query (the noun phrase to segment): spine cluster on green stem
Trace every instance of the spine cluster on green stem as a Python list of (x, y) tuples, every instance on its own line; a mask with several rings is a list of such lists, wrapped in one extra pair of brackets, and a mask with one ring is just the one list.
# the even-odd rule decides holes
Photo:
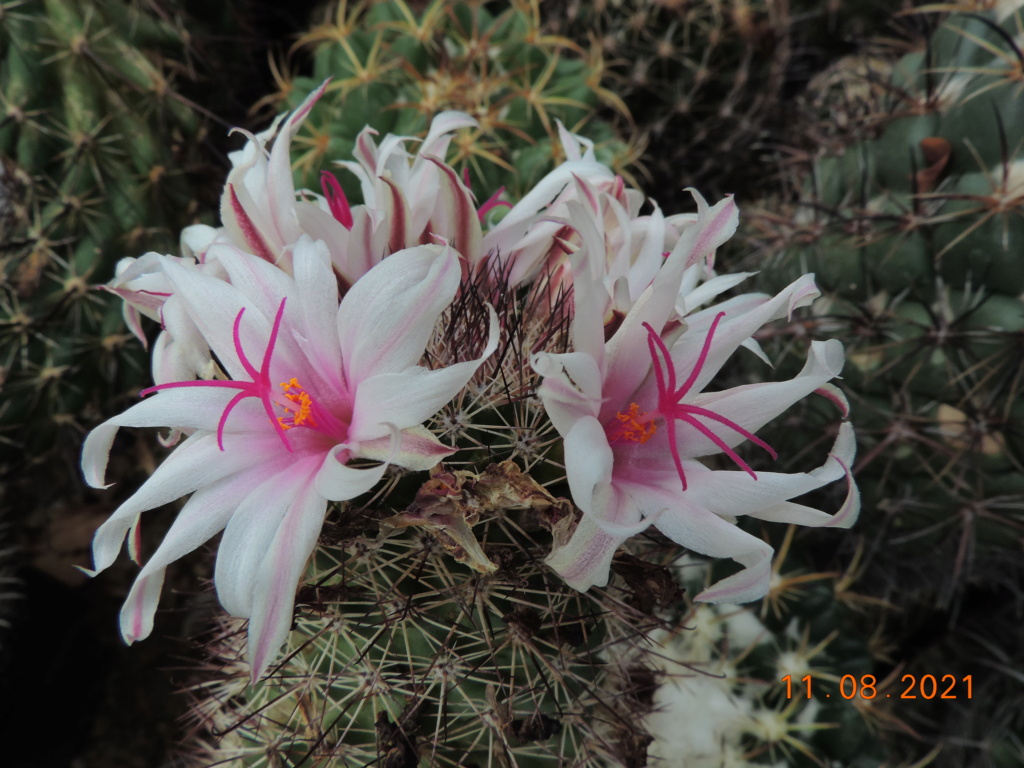
[(144, 382), (146, 363), (121, 322), (119, 301), (91, 288), (111, 278), (118, 259), (146, 249), (173, 250), (179, 230), (197, 216), (196, 189), (209, 174), (200, 164), (199, 146), (205, 133), (205, 120), (176, 92), (179, 82), (192, 78), (190, 36), (171, 10), (157, 5), (96, 0), (82, 3), (57, 0), (5, 3), (0, 10), (0, 271), (0, 387), (0, 466), (6, 469), (49, 457), (56, 444), (77, 442), (85, 424), (114, 399)]
[[(915, 17), (932, 28), (898, 55), (887, 55), (883, 46), (839, 64), (806, 99), (817, 110), (807, 121), (820, 145), (795, 152), (780, 200), (762, 201), (746, 240), (772, 256), (758, 280), (768, 289), (810, 270), (827, 293), (808, 319), (771, 342), (799, 345), (799, 337), (819, 334), (843, 338), (848, 352), (843, 378), (860, 444), (855, 476), (865, 498), (858, 585), (904, 655), (895, 669), (919, 676), (939, 670), (975, 675), (974, 685), (999, 692), (1007, 707), (1019, 707), (1019, 695), (1008, 692), (1004, 674), (981, 672), (1004, 664), (1018, 643), (1004, 619), (1020, 607), (1024, 533), (1024, 362), (1024, 12), (1018, 3), (1000, 3), (990, 10), (969, 4), (949, 5)], [(947, 711), (935, 707), (921, 715), (923, 739), (949, 740), (937, 765), (1002, 765), (1014, 752), (1020, 722), (963, 700)], [(929, 635), (928, 652), (913, 653), (924, 633)]]
[[(661, 621), (625, 604), (621, 595), (585, 595), (565, 587), (544, 568), (541, 522), (553, 508), (539, 505), (528, 513), (490, 510), (471, 527), (489, 564), (475, 561), (476, 574), (452, 560), (459, 522), (473, 521), (466, 505), (486, 498), (480, 487), (507, 484), (508, 466), (494, 465), (483, 473), (437, 473), (417, 495), (420, 514), (434, 503), (431, 516), (417, 518), (423, 534), (367, 535), (365, 529), (376, 512), (348, 507), (322, 537), (298, 597), (295, 630), (284, 658), (265, 679), (250, 687), (240, 621), (224, 619), (205, 648), (211, 657), (196, 688), (192, 714), (199, 733), (194, 743), (196, 766), (222, 761), (244, 766), (347, 765), (383, 764), (391, 766), (516, 764), (526, 766), (635, 764), (646, 743), (642, 729), (612, 681), (643, 677), (643, 658), (621, 665), (612, 660), (620, 646)], [(397, 525), (414, 525), (408, 518), (412, 512), (391, 519)]]
[[(858, 766), (879, 766), (884, 758), (874, 728), (899, 728), (899, 714), (884, 697), (871, 703), (842, 699), (837, 685), (844, 675), (859, 681), (871, 668), (871, 639), (857, 632), (836, 633), (834, 623), (851, 615), (834, 601), (835, 574), (814, 574), (817, 583), (791, 588), (802, 595), (794, 607), (779, 599), (770, 613), (737, 606), (690, 605), (682, 599), (681, 582), (697, 593), (706, 577), (706, 564), (690, 560), (679, 571), (669, 566), (673, 553), (653, 541), (639, 544), (615, 558), (616, 586), (583, 594), (569, 588), (541, 565), (549, 529), (558, 530), (563, 508), (507, 462), (481, 472), (435, 473), (406, 512), (385, 520), (380, 510), (345, 506), (321, 539), (300, 592), (288, 651), (267, 677), (251, 686), (245, 654), (244, 622), (223, 617), (203, 642), (204, 661), (192, 687), (187, 765), (227, 764), (248, 767), (316, 765), (457, 766), (645, 766), (655, 761), (670, 768), (773, 765), (814, 766), (826, 757)], [(456, 564), (459, 550), (448, 537), (455, 517), (470, 521), (492, 570)], [(433, 499), (436, 527), (402, 532), (387, 526), (421, 518)], [(383, 532), (370, 534), (375, 517)]]
[(859, 479), (879, 525), (879, 540), (890, 553), (923, 545), (936, 548), (932, 568), (907, 581), (899, 576), (904, 597), (927, 591), (938, 604), (950, 605), (966, 583), (1014, 578), (1010, 552), (1019, 552), (1024, 526), (1021, 514), (1024, 418), (1020, 405), (1024, 335), (1024, 94), (1021, 83), (1024, 13), (1018, 10), (999, 20), (994, 13), (953, 14), (915, 50), (881, 70), (877, 61), (846, 76), (865, 83), (875, 111), (867, 136), (807, 162), (794, 175), (795, 202), (758, 218), (756, 238), (777, 255), (763, 278), (767, 283), (810, 270), (830, 295), (817, 311), (813, 329), (845, 337), (848, 349), (844, 379), (857, 401), (853, 410), (863, 444), (858, 465)]
[[(561, 159), (557, 122), (598, 142), (600, 160), (622, 172), (631, 162), (630, 148), (615, 136), (609, 123), (594, 117), (595, 107), (604, 102), (624, 108), (572, 41), (541, 31), (537, 0), (513, 0), (491, 11), (492, 4), (477, 1), (449, 3), (436, 0), (425, 5), (396, 0), (371, 2), (333, 2), (322, 22), (311, 27), (298, 41), (292, 53), (312, 58), (312, 76), (293, 76), (286, 65), (277, 68), (278, 92), (260, 101), (277, 111), (296, 107), (310, 90), (326, 78), (333, 78), (325, 96), (298, 136), (297, 182), (318, 190), (318, 173), (325, 159), (351, 156), (357, 135), (368, 123), (382, 134), (423, 135), (433, 116), (448, 109), (468, 113), (480, 123), (478, 128), (461, 131), (453, 143), (452, 166), (468, 175), (470, 185), (481, 201), (503, 187), (516, 200)], [(350, 198), (359, 200), (358, 186), (345, 187)]]

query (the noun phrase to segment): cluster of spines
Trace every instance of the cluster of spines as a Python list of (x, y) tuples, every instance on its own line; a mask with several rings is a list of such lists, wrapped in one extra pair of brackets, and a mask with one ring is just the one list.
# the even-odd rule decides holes
[(194, 713), (198, 728), (219, 731), (219, 740), (207, 743), (200, 760), (233, 759), (242, 765), (297, 764), (303, 759), (333, 759), (346, 766), (378, 760), (394, 766), (486, 764), (495, 759), (520, 765), (602, 765), (609, 761), (636, 762), (616, 753), (625, 744), (645, 743), (634, 713), (622, 712), (611, 680), (626, 673), (611, 659), (619, 645), (662, 623), (631, 608), (616, 593), (581, 595), (556, 582), (538, 561), (541, 549), (528, 532), (539, 525), (527, 515), (502, 512), (479, 522), (473, 530), (498, 568), (492, 574), (474, 574), (454, 562), (433, 537), (406, 532), (396, 536), (366, 537), (364, 511), (347, 508), (315, 553), (306, 586), (299, 593), (297, 620), (288, 652), (266, 679), (247, 689), (248, 668), (236, 658), (245, 643), (238, 622), (231, 622), (211, 649), (217, 666), (198, 692)]
[(0, 152), (4, 209), (0, 296), (0, 350), (5, 406), (0, 418), (0, 465), (6, 468), (46, 458), (60, 441), (77, 442), (84, 422), (143, 382), (145, 364), (122, 324), (117, 301), (91, 289), (111, 277), (118, 259), (147, 249), (172, 251), (177, 231), (196, 216), (199, 152), (205, 122), (176, 92), (175, 79), (189, 76), (189, 36), (173, 15), (136, 4), (95, 0), (85, 3), (41, 0), (4, 5), (0, 35), (0, 110)]
[[(345, 506), (325, 531), (299, 595), (294, 628), (286, 653), (265, 679), (250, 687), (244, 655), (244, 622), (223, 618), (203, 646), (208, 658), (192, 691), (190, 764), (228, 763), (241, 766), (295, 766), (306, 763), (463, 766), (492, 764), (601, 766), (688, 765), (817, 765), (824, 757), (877, 766), (884, 760), (876, 730), (906, 728), (886, 694), (893, 681), (865, 676), (878, 668), (871, 639), (856, 631), (840, 635), (820, 610), (836, 600), (841, 579), (830, 573), (781, 576), (759, 619), (752, 608), (693, 605), (684, 601), (681, 582), (697, 589), (706, 565), (694, 562), (679, 571), (669, 565), (677, 554), (654, 539), (638, 542), (615, 558), (613, 585), (581, 594), (568, 588), (541, 565), (551, 510), (491, 511), (472, 527), (497, 570), (477, 574), (454, 562), (437, 537), (408, 531), (367, 534), (377, 513)], [(842, 698), (837, 686), (845, 674), (847, 687), (878, 682), (881, 700)], [(712, 755), (692, 750), (707, 740), (706, 727), (720, 734)], [(710, 710), (723, 721), (705, 723)]]
[(797, 202), (785, 212), (758, 216), (761, 243), (775, 258), (763, 275), (779, 283), (798, 272), (813, 271), (829, 295), (816, 306), (813, 329), (845, 337), (848, 350), (844, 377), (856, 402), (853, 416), (863, 441), (857, 471), (870, 508), (882, 511), (878, 537), (890, 540), (882, 549), (927, 543), (947, 553), (912, 594), (928, 591), (940, 605), (952, 604), (962, 587), (984, 572), (985, 551), (1019, 548), (1024, 522), (1009, 503), (1023, 494), (1020, 438), (1024, 431), (1018, 403), (1024, 372), (1018, 353), (1024, 340), (1024, 282), (1020, 278), (1020, 232), (1024, 232), (1024, 186), (1017, 192), (1024, 139), (1017, 116), (1024, 107), (1024, 95), (1015, 84), (1016, 59), (1008, 30), (1021, 23), (1020, 12), (999, 23), (987, 16), (951, 16), (923, 48), (893, 63), (887, 89), (874, 82), (881, 131), (835, 153), (815, 159), (798, 178)]
[[(788, 202), (765, 201), (745, 239), (767, 263), (757, 280), (769, 290), (804, 272), (813, 271), (826, 294), (814, 307), (814, 317), (789, 331), (844, 339), (847, 360), (843, 377), (860, 443), (856, 471), (864, 502), (862, 534), (857, 537), (863, 606), (888, 626), (895, 656), (890, 671), (911, 674), (964, 670), (956, 649), (970, 644), (962, 637), (985, 622), (971, 608), (977, 602), (996, 601), (1010, 614), (1022, 611), (1020, 550), (1024, 540), (1024, 414), (1019, 404), (1024, 372), (1024, 283), (1021, 269), (1024, 226), (1024, 91), (1020, 86), (1023, 10), (1011, 8), (1002, 15), (972, 7), (916, 26), (933, 30), (902, 55), (858, 57), (853, 65), (837, 67), (824, 84), (830, 93), (806, 99), (824, 125), (818, 150), (801, 143), (798, 163), (789, 165)], [(929, 747), (950, 737), (936, 765), (997, 764), (996, 753), (1011, 753), (1021, 725), (988, 718), (982, 709), (962, 701), (952, 707), (972, 715), (955, 727), (936, 704), (917, 704), (915, 731)], [(1002, 664), (1018, 642), (1000, 630), (998, 639), (975, 647), (974, 658), (986, 657), (985, 666)], [(835, 98), (843, 100), (861, 117), (834, 131)], [(927, 654), (914, 653), (922, 632), (941, 625)], [(973, 682), (997, 687), (995, 678), (986, 672)], [(796, 419), (813, 426), (813, 413), (803, 408)], [(986, 739), (966, 748), (967, 734), (982, 733)]]
[[(447, 109), (467, 112), (479, 122), (479, 128), (461, 130), (454, 139), (451, 165), (467, 175), (472, 188), (482, 201), (504, 186), (514, 200), (562, 159), (556, 121), (599, 142), (599, 157), (623, 172), (631, 160), (630, 150), (614, 136), (609, 124), (593, 117), (598, 102), (615, 98), (570, 41), (541, 32), (537, 0), (514, 0), (493, 11), (486, 2), (432, 2), (417, 10), (404, 0), (370, 3), (341, 1), (331, 5), (323, 21), (301, 36), (291, 55), (313, 57), (313, 77), (292, 76), (289, 65), (278, 66), (279, 93), (260, 102), (278, 110), (296, 107), (302, 96), (325, 78), (333, 78), (316, 113), (307, 120), (294, 143), (300, 148), (297, 166), (299, 184), (316, 188), (320, 182), (313, 177), (327, 158), (350, 156), (358, 133), (366, 124), (383, 133), (411, 136), (424, 135), (433, 116)], [(344, 175), (339, 178), (350, 197), (359, 200), (359, 192)]]
[(543, 351), (558, 353), (569, 350), (572, 297), (572, 287), (551, 288), (548, 275), (543, 275), (528, 288), (514, 288), (509, 285), (510, 262), (496, 258), (485, 268), (468, 277), (455, 301), (440, 320), (441, 331), (426, 352), (431, 365), (448, 365), (484, 346), (490, 306), (499, 320), (499, 347), (466, 388), (434, 418), (434, 427), (441, 438), (462, 449), (454, 458), (454, 465), (471, 465), (506, 459), (519, 461), (527, 472), (546, 483), (565, 479), (560, 460), (560, 440), (535, 394), (539, 379), (530, 366), (531, 354)]

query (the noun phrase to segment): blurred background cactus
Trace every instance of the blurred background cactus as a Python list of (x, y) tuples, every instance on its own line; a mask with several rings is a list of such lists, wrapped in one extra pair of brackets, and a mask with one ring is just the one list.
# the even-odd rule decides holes
[(713, 198), (733, 193), (750, 196), (771, 187), (764, 160), (792, 117), (789, 102), (816, 72), (885, 28), (892, 10), (873, 3), (754, 0), (708, 0), (704, 2), (681, 2), (670, 0), (570, 0), (541, 4), (545, 30), (568, 38), (587, 51), (592, 69), (600, 69), (627, 110), (603, 113), (624, 133), (639, 135), (645, 149), (640, 165), (663, 207), (687, 206), (686, 186), (694, 186)]
[(0, 298), (4, 405), (0, 420), (0, 461), (7, 472), (24, 462), (47, 460), (60, 442), (73, 449), (91, 415), (144, 380), (147, 366), (138, 346), (129, 342), (117, 303), (90, 288), (110, 278), (117, 259), (147, 250), (173, 250), (179, 229), (197, 216), (203, 205), (200, 181), (211, 172), (199, 153), (207, 129), (205, 119), (176, 90), (177, 81), (195, 76), (189, 65), (189, 34), (173, 17), (143, 5), (112, 0), (83, 3), (49, 0), (3, 4), (0, 38), (2, 114), (0, 149), (4, 169), (3, 282)]
[(88, 0), (18, 0), (0, 5), (0, 355), (0, 477), (16, 480), (27, 466), (51, 462), (60, 454), (73, 467), (85, 427), (120, 407), (124, 398), (148, 382), (148, 363), (122, 322), (120, 301), (92, 288), (111, 279), (118, 259), (150, 251), (176, 254), (180, 229), (198, 220), (214, 222), (225, 167), (228, 128), (243, 119), (248, 89), (264, 90), (269, 73), (247, 71), (266, 64), (270, 42), (260, 37), (258, 4), (245, 0), (211, 6), (186, 0)]
[(687, 202), (683, 187), (693, 185), (712, 198), (748, 188), (750, 167), (770, 115), (778, 109), (791, 57), (789, 4), (766, 0), (715, 0), (707, 2), (653, 2), (649, 0), (602, 0), (594, 3), (574, 0), (544, 5), (545, 30), (567, 37), (589, 52), (591, 67), (605, 69), (613, 88), (629, 110), (615, 116), (621, 129), (638, 130), (646, 145), (643, 164), (663, 206), (674, 207)]
[[(953, 605), (966, 582), (1019, 584), (1024, 518), (1016, 503), (1023, 499), (1020, 400), (1024, 277), (1024, 94), (1018, 82), (1021, 62), (1012, 40), (1024, 25), (1019, 11), (999, 22), (994, 14), (952, 15), (914, 51), (885, 66), (876, 58), (847, 69), (844, 76), (859, 84), (873, 108), (853, 142), (789, 167), (794, 198), (778, 211), (762, 211), (753, 224), (764, 248), (774, 255), (758, 279), (769, 288), (812, 270), (830, 297), (817, 305), (811, 330), (848, 339), (848, 362), (843, 376), (854, 400), (863, 444), (858, 476), (870, 509), (878, 509), (876, 556), (889, 558), (894, 569), (913, 547), (928, 546), (936, 555), (930, 568), (883, 572), (893, 577), (885, 595), (897, 602), (926, 598), (943, 607)], [(836, 112), (826, 99), (822, 121)]]
[[(200, 80), (199, 55), (177, 5), (119, 0), (24, 0), (0, 3), (0, 481), (7, 528), (1, 549), (20, 548), (17, 576), (23, 595), (13, 616), (0, 707), (8, 748), (4, 761), (14, 765), (62, 765), (81, 758), (91, 738), (110, 741), (90, 757), (114, 762), (135, 751), (122, 765), (153, 759), (170, 728), (153, 723), (148, 745), (130, 744), (131, 717), (163, 719), (158, 682), (148, 705), (121, 710), (103, 686), (116, 664), (116, 647), (92, 634), (92, 614), (112, 616), (114, 606), (103, 600), (102, 590), (84, 588), (72, 564), (84, 564), (91, 530), (107, 510), (83, 499), (77, 460), (84, 431), (119, 408), (149, 380), (146, 354), (123, 325), (119, 300), (93, 288), (111, 277), (118, 259), (150, 250), (175, 251), (179, 229), (216, 203), (218, 169), (207, 146), (208, 114), (181, 94)], [(37, 738), (28, 712), (45, 707), (61, 726), (56, 734)], [(122, 475), (146, 472), (145, 451), (118, 463)]]
[[(848, 352), (844, 378), (860, 443), (856, 476), (863, 493), (858, 590), (877, 605), (875, 620), (887, 624), (896, 653), (889, 668), (915, 674), (972, 670), (976, 685), (992, 686), (1010, 709), (1021, 710), (1020, 681), (1006, 671), (1020, 644), (1024, 599), (1024, 412), (1021, 408), (1024, 342), (1024, 90), (1021, 86), (1023, 15), (1020, 3), (1001, 3), (990, 9), (974, 3), (926, 8), (903, 24), (904, 39), (890, 37), (837, 64), (817, 80), (802, 100), (805, 111), (792, 133), (781, 193), (759, 201), (745, 231), (761, 285), (769, 290), (808, 270), (828, 294), (814, 306), (815, 317), (774, 340), (777, 353), (808, 334), (844, 338)], [(920, 714), (919, 735), (945, 742), (937, 765), (1005, 765), (1021, 759), (1022, 718), (961, 701), (958, 720), (937, 704)], [(806, 424), (813, 412), (804, 410), (791, 422)]]
[[(351, 156), (357, 134), (368, 124), (382, 134), (424, 135), (432, 117), (447, 109), (472, 114), (480, 128), (462, 130), (454, 142), (450, 165), (469, 174), (470, 185), (482, 201), (504, 186), (514, 200), (562, 160), (556, 120), (596, 141), (599, 160), (628, 175), (630, 163), (637, 159), (638, 148), (626, 145), (594, 111), (600, 104), (624, 114), (625, 107), (608, 87), (601, 70), (571, 41), (540, 29), (540, 0), (516, 0), (504, 3), (385, 0), (374, 2), (340, 0), (325, 5), (318, 22), (301, 35), (287, 58), (274, 65), (278, 90), (257, 103), (273, 114), (298, 107), (305, 95), (327, 78), (333, 78), (326, 94), (295, 140), (301, 149), (295, 166), (299, 185), (319, 189), (319, 170), (329, 159)], [(359, 185), (342, 173), (339, 178), (349, 196), (359, 201)], [(304, 60), (311, 61), (312, 74), (295, 75), (294, 71)]]
[[(115, 618), (127, 571), (105, 582), (89, 583), (73, 566), (87, 564), (91, 532), (109, 512), (109, 502), (83, 490), (78, 458), (84, 431), (123, 407), (150, 379), (146, 353), (123, 325), (119, 300), (94, 288), (111, 277), (118, 259), (152, 250), (175, 253), (180, 228), (199, 219), (213, 222), (227, 164), (224, 154), (228, 127), (245, 118), (246, 87), (265, 92), (267, 45), (249, 1), (205, 5), (183, 0), (6, 0), (0, 3), (0, 517), (4, 522), (0, 551), (20, 550), (0, 575), (4, 597), (15, 578), (19, 598), (0, 607), (12, 628), (4, 634), (0, 676), (0, 730), (8, 745), (3, 762), (12, 766), (67, 766), (74, 760), (128, 768), (156, 764), (173, 738), (170, 687), (155, 665), (166, 647), (129, 656), (106, 628)], [(143, 476), (154, 466), (150, 446), (125, 442), (114, 457), (114, 477)], [(46, 709), (61, 727), (39, 736), (31, 712)], [(145, 700), (122, 699), (128, 680), (145, 682)], [(244, 29), (235, 23), (244, 5), (249, 11)], [(203, 10), (201, 23), (188, 11)]]

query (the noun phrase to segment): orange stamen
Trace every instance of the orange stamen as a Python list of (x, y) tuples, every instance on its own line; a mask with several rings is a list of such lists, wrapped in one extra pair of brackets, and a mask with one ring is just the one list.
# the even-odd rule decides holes
[(627, 411), (617, 413), (615, 417), (620, 424), (613, 424), (608, 434), (610, 443), (627, 441), (632, 442), (645, 443), (657, 432), (657, 427), (652, 418), (647, 413), (641, 414), (637, 403), (631, 403)]
[(281, 382), (280, 386), (286, 399), (295, 404), (297, 408), (282, 406), (289, 415), (277, 418), (277, 420), (282, 429), (286, 430), (299, 426), (317, 427), (312, 417), (313, 400), (295, 377), (286, 382)]

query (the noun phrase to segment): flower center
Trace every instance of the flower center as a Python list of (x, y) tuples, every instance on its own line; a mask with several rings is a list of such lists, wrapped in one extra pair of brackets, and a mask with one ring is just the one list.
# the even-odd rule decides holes
[[(294, 382), (297, 392), (285, 391), (285, 399), (298, 406), (298, 411), (278, 401), (273, 392), (269, 377), (270, 365), (283, 317), (286, 299), (282, 299), (276, 315), (260, 369), (256, 369), (248, 359), (241, 345), (240, 328), (245, 310), (244, 306), (237, 314), (233, 326), (233, 341), (239, 363), (252, 380), (225, 380), (176, 382), (157, 385), (142, 391), (140, 395), (145, 396), (153, 392), (171, 388), (198, 387), (230, 388), (239, 390), (225, 407), (217, 426), (217, 441), (219, 449), (224, 452), (223, 434), (228, 417), (237, 404), (250, 397), (260, 400), (269, 419), (289, 453), (293, 451), (284, 430), (300, 425), (315, 426), (310, 417), (313, 401), (296, 379), (281, 385), (290, 387)], [(292, 415), (278, 418), (273, 408), (274, 403), (280, 406)]]
[(293, 377), (289, 381), (280, 383), (285, 398), (296, 407), (280, 404), (288, 415), (277, 417), (278, 424), (285, 430), (300, 426), (314, 427), (318, 426), (312, 416), (312, 412), (314, 404), (312, 398), (302, 386), (297, 379)]
[(648, 332), (648, 343), (658, 390), (658, 404), (656, 414), (664, 418), (668, 429), (669, 448), (684, 492), (688, 487), (678, 446), (674, 421), (681, 421), (703, 435), (734, 462), (737, 466), (756, 480), (756, 473), (730, 446), (728, 442), (700, 420), (715, 422), (729, 429), (768, 452), (772, 459), (777, 459), (777, 453), (765, 442), (735, 422), (709, 409), (682, 402), (695, 384), (708, 358), (714, 334), (725, 313), (721, 311), (712, 322), (697, 360), (686, 381), (678, 389), (673, 359), (668, 348), (660, 337), (648, 323), (643, 324)]
[(616, 414), (615, 418), (617, 423), (611, 425), (608, 431), (609, 443), (620, 444), (627, 442), (644, 444), (656, 433), (657, 427), (651, 414), (646, 412), (640, 413), (638, 405), (634, 402), (630, 404), (629, 408)]

